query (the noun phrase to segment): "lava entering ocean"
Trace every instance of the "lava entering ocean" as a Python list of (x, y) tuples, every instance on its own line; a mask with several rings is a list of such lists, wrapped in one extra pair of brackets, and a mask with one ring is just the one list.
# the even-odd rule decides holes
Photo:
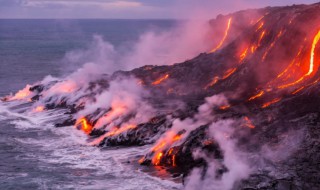
[[(316, 145), (318, 141), (320, 117), (319, 112), (320, 100), (319, 96), (320, 32), (318, 27), (320, 22), (320, 4), (240, 11), (226, 16), (220, 16), (210, 22), (213, 31), (224, 31), (222, 36), (213, 36), (220, 41), (209, 53), (203, 53), (193, 59), (178, 64), (163, 66), (147, 66), (128, 71), (118, 71), (109, 75), (95, 76), (80, 84), (72, 77), (60, 80), (43, 81), (26, 87), (14, 95), (3, 98), (6, 102), (19, 101), (32, 104), (33, 112), (45, 112), (52, 109), (63, 109), (70, 118), (56, 125), (60, 127), (72, 125), (88, 134), (89, 145), (104, 146), (138, 146), (150, 144), (152, 146), (139, 161), (141, 165), (156, 166), (163, 166), (176, 176), (183, 174), (184, 180), (191, 181), (195, 179), (202, 181), (211, 180), (218, 189), (229, 189), (225, 185), (236, 185), (235, 189), (277, 189), (274, 184), (281, 184), (284, 180), (297, 189), (307, 189), (319, 185), (318, 181), (313, 180), (320, 176), (313, 169), (320, 159)], [(302, 176), (312, 176), (307, 181)], [(226, 25), (220, 28), (222, 22)]]

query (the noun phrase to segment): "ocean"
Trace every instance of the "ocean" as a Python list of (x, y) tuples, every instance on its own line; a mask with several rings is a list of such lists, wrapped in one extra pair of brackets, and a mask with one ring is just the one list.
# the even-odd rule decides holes
[[(122, 148), (103, 149), (86, 145), (86, 135), (72, 127), (58, 128), (53, 127), (54, 121), (64, 118), (63, 110), (49, 111), (37, 114), (25, 112), (28, 107), (28, 103), (21, 105), (13, 102), (5, 103), (0, 103), (0, 189), (91, 189), (146, 189), (179, 189), (181, 184), (160, 175), (154, 170), (140, 166), (136, 163), (137, 155), (143, 155), (150, 147), (146, 146), (131, 148)], [(74, 67), (68, 67), (65, 57), (71, 51), (86, 49), (92, 42), (93, 36), (98, 35), (116, 47), (120, 47), (124, 44), (133, 43), (138, 40), (140, 35), (149, 30), (158, 31), (165, 31), (175, 26), (176, 21), (168, 20), (44, 20), (19, 20), (9, 19), (0, 21), (0, 97), (17, 91), (25, 86), (41, 80), (48, 75), (59, 77), (67, 75), (74, 71)]]

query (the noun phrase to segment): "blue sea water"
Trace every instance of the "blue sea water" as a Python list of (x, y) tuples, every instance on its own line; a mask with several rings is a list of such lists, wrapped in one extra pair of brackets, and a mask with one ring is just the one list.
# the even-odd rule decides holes
[[(143, 172), (143, 168), (134, 163), (138, 155), (142, 155), (149, 147), (128, 148), (104, 150), (86, 145), (84, 134), (72, 128), (54, 128), (51, 121), (60, 120), (64, 117), (63, 113), (53, 111), (37, 114), (24, 112), (29, 105), (17, 105), (10, 103), (0, 103), (0, 189), (86, 189), (177, 189), (181, 185), (174, 182), (160, 179), (157, 175), (150, 175), (151, 171)], [(158, 31), (167, 30), (174, 26), (177, 22), (168, 20), (9, 20), (0, 20), (0, 97), (23, 88), (27, 84), (31, 84), (42, 79), (49, 74), (58, 77), (66, 74), (62, 62), (67, 52), (78, 49), (85, 49), (92, 41), (93, 35), (100, 35), (116, 47), (120, 46), (125, 43), (136, 41), (140, 35), (150, 29)]]

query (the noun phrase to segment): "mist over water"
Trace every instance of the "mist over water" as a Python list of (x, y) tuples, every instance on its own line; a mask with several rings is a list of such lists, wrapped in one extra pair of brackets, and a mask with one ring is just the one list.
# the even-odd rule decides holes
[(5, 19), (0, 19), (0, 96), (6, 95), (12, 92), (13, 93), (22, 88), (28, 83), (30, 84), (42, 80), (46, 75), (60, 76), (64, 76), (69, 74), (80, 67), (83, 62), (71, 63), (65, 60), (67, 53), (89, 49), (94, 40), (94, 35), (98, 35), (113, 46), (120, 49), (125, 52), (132, 46), (129, 45), (136, 42), (143, 33), (151, 30), (157, 32), (166, 31), (177, 25), (178, 21), (170, 20), (48, 20), (44, 19), (36, 20), (21, 19), (23, 20)]
[[(41, 113), (36, 116), (31, 112), (21, 113), (28, 109), (28, 104), (18, 106), (14, 103), (0, 104), (0, 172), (0, 189), (117, 189), (179, 189), (180, 184), (153, 177), (143, 172), (136, 166), (129, 163), (136, 163), (138, 158), (135, 156), (144, 154), (149, 147), (129, 148), (110, 150), (102, 150), (88, 145), (86, 141), (86, 135), (72, 127), (58, 129), (53, 126), (53, 121), (62, 120), (65, 116), (62, 111)], [(140, 36), (147, 31), (160, 32), (169, 30), (176, 25), (178, 21), (166, 20), (0, 20), (0, 97), (15, 92), (25, 86), (41, 80), (48, 75), (59, 77), (67, 76), (83, 65), (86, 60), (78, 60), (71, 56), (92, 51), (96, 47), (94, 35), (98, 37), (103, 45), (108, 44), (113, 48), (117, 49), (119, 53), (129, 51), (130, 45), (138, 41)]]

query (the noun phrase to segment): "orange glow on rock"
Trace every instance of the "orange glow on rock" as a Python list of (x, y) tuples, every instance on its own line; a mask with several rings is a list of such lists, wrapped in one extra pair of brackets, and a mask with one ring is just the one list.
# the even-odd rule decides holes
[(222, 110), (226, 110), (230, 108), (232, 106), (228, 105), (224, 105), (226, 106), (222, 106), (218, 109)]
[(259, 38), (258, 45), (259, 47), (261, 44), (261, 42), (264, 37), (266, 33), (265, 29), (261, 34)]
[(303, 86), (299, 88), (293, 92), (291, 93), (294, 95), (298, 93), (304, 89), (306, 87), (304, 86)]
[(33, 110), (36, 112), (40, 112), (44, 111), (45, 107), (44, 109), (44, 106), (38, 106)]
[(260, 91), (259, 93), (249, 98), (248, 101), (251, 101), (260, 97), (264, 95), (264, 91)]
[(163, 157), (163, 153), (162, 152), (158, 152), (160, 153), (157, 153), (155, 157), (152, 159), (152, 163), (157, 166), (160, 165), (161, 159)]
[(246, 58), (249, 48), (247, 48), (241, 53), (240, 58), (240, 62), (241, 62)]
[(89, 124), (86, 118), (81, 118), (80, 120), (76, 122), (76, 126), (80, 124), (81, 124), (81, 130), (85, 132), (87, 134), (88, 134), (92, 131), (93, 127)]
[(232, 75), (237, 69), (238, 68), (232, 68), (228, 70), (227, 70), (223, 77), (221, 78), (224, 79), (225, 79)]
[[(169, 133), (168, 131), (166, 138), (161, 139), (159, 142), (157, 142), (155, 146), (151, 149), (154, 154), (153, 158), (152, 159), (152, 164), (157, 165), (159, 165), (161, 160), (162, 155), (163, 157), (163, 152), (167, 151), (165, 150), (167, 149), (182, 138), (182, 136), (178, 134), (173, 133), (175, 132), (170, 131)], [(173, 150), (172, 148), (171, 148), (168, 153), (168, 155), (171, 155)]]
[(173, 155), (172, 158), (172, 166), (175, 167), (176, 167), (176, 155)]
[(246, 116), (247, 117), (244, 117), (245, 122), (246, 120), (246, 126), (252, 129), (256, 128), (255, 127), (250, 119)]
[(22, 100), (28, 98), (31, 94), (30, 90), (29, 90), (31, 86), (29, 85), (25, 85), (27, 86), (23, 89), (17, 92), (13, 97), (10, 97), (7, 99), (12, 100)]
[(219, 77), (215, 76), (217, 77), (212, 78), (214, 79), (203, 89), (208, 89), (208, 88), (213, 86), (219, 81)]
[(162, 77), (153, 82), (152, 85), (158, 85), (169, 78), (169, 74), (167, 74)]
[[(263, 23), (262, 21), (256, 30), (256, 32), (260, 30), (264, 25), (264, 21)], [(262, 16), (261, 20), (263, 18)]]
[(319, 66), (320, 65), (315, 66), (314, 60), (315, 54), (315, 52), (314, 52), (317, 45), (320, 40), (320, 31), (318, 31), (318, 32), (315, 36), (313, 40), (313, 42), (311, 48), (310, 59), (308, 72), (297, 80), (295, 81), (294, 82), (279, 86), (277, 87), (280, 89), (286, 88), (297, 84), (301, 82), (306, 78), (310, 76), (311, 74), (315, 73)]
[(281, 101), (281, 98), (275, 98), (277, 99), (273, 99), (273, 100), (262, 105), (262, 108), (266, 108), (273, 104), (277, 103), (277, 102)]
[(218, 43), (217, 47), (213, 48), (210, 52), (210, 53), (214, 53), (215, 52), (219, 49), (221, 48), (225, 41), (228, 35), (232, 20), (232, 18), (229, 18), (227, 25), (227, 28), (226, 29), (223, 37), (219, 44)]

